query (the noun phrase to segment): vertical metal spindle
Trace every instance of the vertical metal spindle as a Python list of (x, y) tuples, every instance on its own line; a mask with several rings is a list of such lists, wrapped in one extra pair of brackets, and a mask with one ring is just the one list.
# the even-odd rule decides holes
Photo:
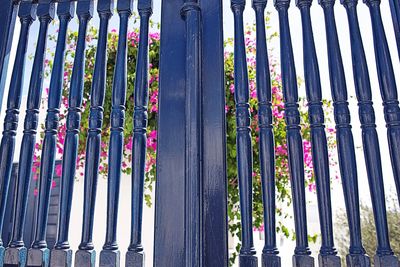
[[(3, 98), (6, 85), (6, 81), (8, 74), (8, 68), (11, 51), (14, 41), (13, 37), (15, 31), (16, 19), (18, 15), (18, 11), (20, 4), (21, 0), (10, 0), (2, 2), (2, 9), (0, 9), (0, 72), (0, 103), (3, 103)], [(4, 247), (0, 245), (0, 264), (2, 264), (2, 256), (4, 251)]]
[(324, 12), (326, 33), (331, 92), (333, 100), (336, 129), (337, 148), (339, 159), (339, 163), (348, 222), (349, 226), (350, 242), (349, 253), (346, 258), (347, 265), (351, 267), (359, 266), (362, 267), (370, 266), (370, 261), (362, 245), (358, 185), (357, 170), (354, 141), (350, 121), (351, 120), (349, 108), (347, 88), (343, 64), (338, 37), (334, 12), (334, 8), (335, 0), (320, 0), (319, 2), (322, 7)]
[(389, 0), (392, 18), (394, 30), (395, 32), (396, 41), (397, 43), (398, 53), (399, 59), (400, 57), (400, 2), (397, 0)]
[[(113, 13), (114, 7), (114, 0), (99, 0), (97, 4), (97, 9), (100, 19), (100, 26), (98, 36), (97, 48), (93, 76), (93, 80), (90, 95), (90, 103), (89, 126), (86, 148), (86, 158), (90, 158), (91, 160), (85, 162), (85, 181), (93, 181), (97, 184), (99, 164), (100, 160), (101, 130), (103, 122), (103, 108), (106, 86), (107, 54), (107, 47), (108, 27), (109, 21)], [(68, 229), (66, 228), (63, 235), (59, 238), (60, 244), (67, 241), (68, 233)], [(68, 227), (69, 219), (70, 206), (69, 206), (65, 216), (64, 220), (64, 224)], [(71, 190), (67, 195), (72, 195), (72, 188)], [(74, 180), (71, 180), (71, 187)], [(68, 200), (65, 201), (67, 204)]]
[(148, 118), (147, 112), (148, 106), (148, 70), (149, 64), (148, 60), (149, 40), (149, 21), (152, 11), (153, 0), (138, 0), (138, 8), (140, 19), (140, 33), (138, 53), (137, 59), (134, 98), (134, 106), (133, 122), (134, 124), (133, 135), (132, 178), (131, 213), (131, 234), (130, 243), (126, 257), (126, 267), (144, 266), (144, 250), (142, 244), (142, 227), (143, 199), (145, 170), (147, 134), (146, 133)]
[(181, 10), (181, 14), (185, 21), (186, 31), (186, 75), (185, 79), (186, 85), (185, 115), (186, 133), (185, 141), (186, 151), (185, 155), (186, 159), (185, 164), (185, 242), (186, 264), (195, 267), (202, 266), (202, 250), (201, 225), (202, 219), (201, 215), (202, 205), (202, 198), (201, 151), (202, 147), (201, 134), (202, 130), (201, 123), (201, 11), (198, 0), (186, 0)]
[(32, 172), (32, 164), (38, 124), (38, 116), (41, 99), (43, 80), (44, 59), (45, 55), (48, 26), (53, 19), (55, 14), (55, 4), (48, 0), (42, 0), (38, 1), (37, 14), (40, 23), (40, 27), (29, 87), (27, 107), (24, 125), (24, 130), (19, 161), (19, 166), (18, 175), (16, 183), (16, 190), (14, 211), (13, 218), (13, 230), (10, 243), (5, 253), (5, 266), (13, 265), (14, 266), (25, 266), (27, 258), (27, 250), (24, 243), (23, 238), (29, 189)]
[(60, 23), (54, 60), (49, 90), (48, 107), (46, 121), (46, 126), (42, 152), (39, 184), (38, 207), (35, 211), (35, 234), (34, 241), (28, 253), (28, 266), (49, 266), (49, 255), (50, 251), (47, 247), (46, 238), (47, 223), (50, 199), (51, 185), (54, 172), (55, 159), (57, 138), (56, 137), (59, 118), (59, 110), (61, 102), (61, 98), (63, 85), (64, 65), (64, 61), (66, 45), (66, 37), (68, 25), (75, 12), (75, 3), (67, 0), (58, 3), (57, 9), (57, 13)]
[(313, 0), (297, 0), (296, 5), (300, 10), (301, 14), (303, 37), (303, 47), (304, 67), (307, 99), (308, 103), (308, 109), (311, 132), (312, 154), (317, 190), (318, 205), (322, 244), (319, 253), (319, 266), (341, 266), (340, 258), (336, 256), (337, 252), (334, 246), (331, 199), (330, 192), (330, 180), (329, 163), (327, 142), (324, 121), (324, 112), (322, 106), (322, 93), (319, 69), (314, 40), (313, 31), (311, 23), (310, 8)]
[(380, 90), (384, 108), (384, 112), (387, 130), (387, 134), (394, 178), (395, 180), (398, 197), (400, 204), (400, 111), (397, 88), (394, 73), (391, 57), (385, 32), (382, 21), (380, 6), (381, 0), (363, 0), (369, 8), (372, 26), (376, 64)]
[(98, 36), (97, 48), (93, 76), (93, 80), (90, 95), (90, 103), (89, 126), (86, 148), (86, 158), (90, 158), (90, 160), (85, 162), (85, 181), (96, 181), (91, 183), (97, 183), (100, 158), (101, 132), (101, 128), (103, 124), (103, 114), (104, 110), (103, 108), (106, 86), (107, 54), (107, 45), (108, 27), (109, 21), (113, 13), (114, 5), (114, 0), (99, 0), (97, 4), (97, 9), (100, 19), (100, 26)]
[(234, 17), (234, 38), (235, 42), (234, 47), (234, 65), (235, 87), (236, 116), (237, 132), (237, 162), (239, 183), (240, 201), (242, 236), (242, 246), (240, 250), (239, 260), (240, 266), (257, 266), (258, 264), (253, 242), (252, 211), (253, 202), (252, 189), (252, 149), (250, 133), (249, 87), (248, 74), (246, 56), (244, 37), (243, 18), (243, 13), (245, 6), (245, 0), (231, 0), (231, 7)]
[[(119, 0), (117, 4), (117, 9), (120, 19), (120, 24), (118, 44), (113, 84), (112, 97), (111, 124), (111, 129), (109, 145), (109, 156), (107, 207), (107, 219), (106, 240), (100, 255), (100, 266), (119, 266), (120, 258), (120, 253), (118, 249), (117, 238), (117, 228), (118, 208), (122, 162), (123, 142), (124, 142), (123, 135), (124, 124), (127, 81), (127, 35), (129, 18), (132, 13), (133, 5), (133, 0)], [(90, 202), (85, 207), (85, 212), (91, 212), (90, 216), (84, 218), (88, 220), (90, 226), (87, 230), (88, 235), (91, 240), (93, 226), (96, 190), (91, 189)]]
[(359, 0), (341, 0), (347, 11), (350, 32), (351, 46), (353, 65), (353, 71), (355, 87), (359, 108), (359, 116), (361, 124), (364, 153), (367, 168), (367, 172), (375, 220), (378, 246), (376, 255), (374, 260), (376, 266), (397, 266), (397, 261), (390, 246), (389, 240), (383, 180), (382, 167), (378, 136), (376, 130), (375, 117), (372, 99), (371, 87), (368, 68), (361, 36), (356, 7)]
[(93, 1), (89, 0), (80, 0), (77, 4), (77, 14), (79, 21), (79, 28), (77, 44), (71, 80), (69, 95), (69, 105), (67, 119), (67, 130), (64, 147), (62, 175), (62, 187), (60, 201), (59, 232), (58, 233), (57, 242), (51, 256), (51, 263), (58, 266), (71, 265), (72, 253), (68, 242), (69, 224), (69, 220), (72, 200), (73, 186), (75, 175), (78, 144), (78, 139), (80, 123), (84, 77), (86, 37), (88, 23), (93, 14)]
[(256, 34), (257, 38), (256, 63), (257, 94), (258, 102), (259, 136), (260, 162), (263, 201), (264, 217), (264, 228), (265, 242), (262, 254), (262, 265), (266, 267), (280, 267), (281, 263), (276, 243), (276, 226), (275, 215), (276, 211), (275, 200), (275, 164), (274, 139), (272, 122), (272, 108), (271, 99), (272, 97), (271, 82), (269, 71), (269, 64), (266, 37), (265, 21), (264, 14), (267, 3), (267, 0), (253, 0), (252, 4), (255, 12), (256, 20)]
[(291, 179), (294, 213), (296, 237), (296, 246), (293, 258), (293, 266), (314, 266), (314, 260), (310, 255), (311, 253), (308, 246), (308, 240), (306, 214), (305, 187), (303, 153), (302, 140), (300, 132), (300, 117), (298, 107), (298, 93), (297, 80), (293, 53), (288, 16), (288, 9), (290, 4), (290, 0), (275, 0), (274, 4), (279, 14), (280, 39), (281, 53), (281, 62), (283, 89), (285, 108), (285, 118), (287, 126), (287, 138), (289, 161), (289, 168)]
[[(0, 235), (3, 230), (4, 221), (7, 204), (8, 194), (10, 182), (15, 145), (15, 138), (17, 131), (19, 116), (19, 111), (21, 103), (21, 97), (23, 88), (24, 76), (24, 69), (25, 65), (30, 26), (36, 18), (36, 12), (37, 4), (33, 4), (30, 2), (23, 1), (20, 5), (18, 14), (21, 24), (20, 34), (12, 74), (9, 89), (7, 104), (6, 115), (4, 120), (4, 124), (0, 148), (0, 210)], [(4, 251), (3, 243), (0, 237), (0, 266), (3, 263)]]
[[(371, 17), (372, 28), (373, 34), (376, 64), (380, 90), (383, 102), (390, 156), (392, 163), (393, 175), (395, 180), (398, 198), (400, 202), (400, 110), (397, 90), (393, 67), (385, 32), (383, 26), (380, 8), (381, 0), (363, 0), (368, 5)], [(383, 185), (383, 180), (380, 188), (376, 188), (375, 185), (370, 183), (370, 187), (375, 191), (381, 195), (381, 199), (375, 199), (374, 209), (378, 239), (377, 255), (374, 257), (375, 265), (380, 266), (397, 266), (398, 262), (390, 246), (387, 228), (387, 223), (385, 209), (385, 203)]]
[(79, 28), (73, 68), (72, 71), (69, 95), (67, 121), (67, 128), (65, 140), (62, 167), (60, 206), (60, 212), (58, 222), (58, 230), (57, 241), (51, 253), (50, 265), (55, 266), (70, 267), (72, 264), (72, 252), (68, 240), (74, 180), (75, 179), (77, 155), (79, 139), (79, 132), (81, 116), (82, 97), (83, 93), (85, 61), (86, 35), (89, 21), (92, 17), (93, 13), (93, 0), (79, 0), (76, 7), (76, 11), (79, 22)]

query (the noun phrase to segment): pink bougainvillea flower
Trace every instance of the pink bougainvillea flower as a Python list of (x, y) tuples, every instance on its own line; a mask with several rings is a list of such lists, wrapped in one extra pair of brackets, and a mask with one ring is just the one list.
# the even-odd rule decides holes
[(55, 168), (55, 172), (57, 176), (61, 177), (62, 173), (62, 164), (57, 164)]

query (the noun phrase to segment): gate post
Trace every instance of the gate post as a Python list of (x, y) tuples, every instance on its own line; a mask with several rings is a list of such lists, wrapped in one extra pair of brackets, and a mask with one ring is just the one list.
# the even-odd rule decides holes
[(154, 266), (228, 266), (226, 203), (227, 199), (225, 153), (225, 117), (222, 21), (222, 1), (208, 0), (199, 1), (169, 0), (162, 3), (162, 19), (161, 42), (158, 142), (156, 192), (155, 239), (154, 244)]

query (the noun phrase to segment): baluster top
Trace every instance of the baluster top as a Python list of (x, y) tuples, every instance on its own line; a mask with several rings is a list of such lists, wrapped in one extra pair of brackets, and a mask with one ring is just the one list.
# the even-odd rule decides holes
[(97, 10), (99, 14), (112, 14), (114, 9), (114, 0), (98, 0), (97, 6)]
[(358, 0), (340, 0), (341, 4), (345, 6), (345, 7), (356, 6), (358, 4)]
[(231, 0), (231, 8), (233, 12), (243, 12), (244, 8), (245, 8), (246, 2), (245, 0)]
[(153, 8), (153, 1), (151, 0), (139, 0), (138, 3), (138, 9), (139, 13), (148, 11), (151, 15)]
[(60, 0), (60, 1), (57, 7), (57, 14), (60, 18), (63, 17), (69, 19), (73, 18), (75, 10), (75, 2), (67, 0)]
[(335, 5), (336, 0), (318, 0), (318, 3), (323, 7), (334, 6), (334, 3)]
[(33, 3), (29, 1), (22, 1), (19, 8), (18, 14), (19, 18), (23, 19), (24, 20), (35, 20), (37, 16), (36, 12), (37, 10), (37, 4), (33, 4)]
[(265, 9), (265, 8), (267, 4), (267, 0), (252, 0), (252, 5), (253, 9), (260, 8)]
[(369, 6), (380, 5), (381, 1), (382, 0), (363, 0), (363, 2)]
[(133, 9), (133, 0), (118, 0), (117, 5), (117, 9), (118, 13), (127, 13), (131, 14)]
[(295, 2), (297, 7), (299, 8), (306, 7), (310, 7), (312, 4), (312, 0), (296, 0)]
[[(77, 13), (78, 17), (82, 17), (91, 18), (93, 15), (94, 5), (94, 1), (92, 0), (78, 0), (77, 9)], [(99, 4), (101, 1), (99, 0)]]
[(54, 2), (51, 0), (39, 0), (38, 3), (37, 12), (37, 16), (40, 18), (47, 18), (52, 20), (55, 16), (55, 2)]
[(291, 0), (274, 0), (274, 5), (277, 10), (282, 9), (280, 8), (287, 9), (288, 9), (290, 5)]

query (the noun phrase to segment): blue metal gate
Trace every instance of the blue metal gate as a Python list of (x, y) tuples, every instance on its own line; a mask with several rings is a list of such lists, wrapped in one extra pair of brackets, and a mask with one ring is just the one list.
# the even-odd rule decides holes
[[(0, 232), (4, 242), (0, 242), (0, 266), (10, 267), (21, 266), (83, 267), (96, 266), (93, 238), (94, 217), (105, 97), (108, 25), (115, 8), (119, 18), (118, 46), (112, 90), (111, 128), (109, 151), (106, 238), (100, 257), (100, 266), (120, 266), (120, 257), (125, 257), (126, 266), (144, 266), (144, 252), (151, 249), (142, 247), (143, 186), (145, 173), (149, 58), (149, 22), (153, 11), (152, 0), (82, 0), (3, 0), (0, 15), (0, 93), (9, 92), (0, 149)], [(161, 15), (160, 82), (154, 240), (154, 266), (228, 266), (227, 194), (223, 14), (223, 0), (163, 0)], [(370, 266), (370, 260), (362, 245), (355, 148), (351, 125), (346, 83), (334, 13), (335, 0), (319, 0), (325, 20), (331, 93), (333, 101), (339, 164), (350, 234), (349, 253), (346, 258), (347, 266)], [(348, 15), (355, 89), (358, 102), (364, 152), (376, 228), (378, 246), (373, 260), (376, 266), (391, 267), (400, 265), (390, 246), (379, 143), (376, 127), (370, 80), (357, 14), (358, 0), (340, 0)], [(305, 79), (321, 235), (321, 246), (318, 257), (318, 266), (342, 266), (334, 246), (330, 189), (330, 172), (320, 76), (310, 11), (312, 0), (295, 0), (302, 19)], [(274, 5), (279, 15), (280, 44), (287, 141), (296, 237), (296, 246), (292, 260), (293, 266), (306, 267), (315, 265), (308, 243), (303, 152), (300, 124), (298, 87), (290, 32), (288, 11), (291, 0), (274, 0)], [(252, 149), (250, 133), (249, 86), (244, 34), (243, 12), (246, 0), (231, 0), (230, 5), (234, 18), (234, 59), (238, 177), (240, 194), (241, 232), (240, 266), (259, 266), (253, 242)], [(264, 16), (267, 0), (252, 0), (256, 22), (257, 50), (257, 84), (260, 162), (265, 226), (265, 244), (262, 254), (262, 266), (281, 267), (275, 232), (275, 178), (273, 120), (271, 105), (271, 88)], [(129, 18), (134, 10), (135, 3), (140, 17), (140, 40), (137, 59), (134, 99), (131, 216), (131, 241), (125, 255), (121, 255), (117, 242), (117, 230), (127, 83), (127, 35)], [(380, 0), (363, 0), (370, 10), (378, 78), (383, 102), (391, 161), (398, 195), (400, 195), (400, 111), (394, 71), (380, 11)], [(86, 143), (82, 238), (72, 263), (73, 250), (68, 242), (80, 127), (88, 24), (95, 11), (99, 16), (98, 41), (90, 95), (89, 128)], [(52, 183), (55, 171), (55, 156), (64, 70), (67, 29), (75, 14), (80, 22), (69, 93), (67, 124), (57, 207), (57, 234), (54, 245), (49, 242), (48, 226), (52, 200)], [(43, 72), (49, 24), (56, 19), (60, 22), (49, 91), (36, 208), (31, 210), (32, 168), (44, 76)], [(40, 26), (30, 80), (22, 143), (20, 147), (18, 171), (13, 172), (13, 161), (24, 80), (24, 71), (30, 27), (37, 20)], [(21, 26), (10, 84), (4, 86), (15, 21), (18, 16)], [(389, 0), (395, 33), (400, 57), (400, 4), (398, 0)], [(24, 234), (30, 226), (33, 233), (32, 240)]]

